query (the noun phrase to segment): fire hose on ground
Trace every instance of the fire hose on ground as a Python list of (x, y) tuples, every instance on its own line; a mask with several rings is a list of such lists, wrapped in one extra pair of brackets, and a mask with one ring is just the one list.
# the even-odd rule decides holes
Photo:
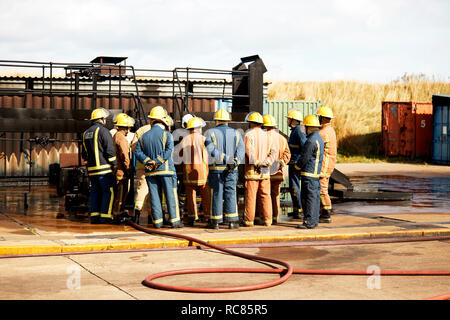
[[(329, 275), (369, 275), (365, 270), (315, 270), (293, 269), (291, 265), (286, 262), (280, 260), (242, 253), (219, 246), (214, 245), (202, 240), (192, 237), (184, 235), (176, 234), (145, 228), (131, 221), (126, 222), (134, 228), (145, 233), (178, 238), (186, 240), (192, 243), (195, 243), (242, 258), (254, 261), (260, 261), (272, 263), (286, 267), (286, 269), (240, 268), (196, 268), (175, 270), (157, 273), (147, 277), (142, 283), (148, 287), (162, 290), (193, 293), (214, 293), (237, 292), (263, 289), (281, 284), (290, 278), (294, 274)], [(170, 276), (186, 274), (197, 274), (200, 273), (270, 273), (282, 275), (278, 279), (258, 284), (230, 287), (215, 287), (205, 288), (187, 287), (166, 285), (154, 282), (155, 279)], [(378, 275), (391, 276), (450, 276), (450, 271), (428, 271), (421, 270), (417, 271), (393, 270), (382, 270)], [(426, 298), (432, 300), (450, 300), (450, 293), (433, 297)]]

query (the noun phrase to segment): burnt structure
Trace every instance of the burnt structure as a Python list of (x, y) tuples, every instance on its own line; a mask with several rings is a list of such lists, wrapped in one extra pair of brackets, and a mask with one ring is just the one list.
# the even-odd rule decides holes
[[(0, 60), (0, 152), (4, 152), (0, 170), (0, 177), (15, 176), (4, 165), (13, 153), (20, 163), (20, 153), (31, 150), (30, 141), (39, 137), (48, 137), (47, 144), (36, 144), (35, 149), (38, 153), (42, 148), (50, 152), (50, 147), (55, 146), (58, 150), (63, 145), (79, 142), (79, 136), (89, 125), (89, 114), (95, 107), (103, 107), (109, 109), (113, 116), (120, 112), (124, 112), (137, 119), (137, 127), (147, 123), (147, 114), (154, 105), (163, 105), (175, 119), (175, 127), (181, 126), (181, 117), (187, 113), (193, 113), (211, 121), (217, 108), (223, 106), (220, 101), (232, 102), (233, 118), (239, 121), (244, 119), (246, 113), (254, 107), (244, 100), (257, 101), (257, 109), (261, 111), (267, 85), (262, 83), (262, 72), (255, 73), (256, 67), (264, 64), (258, 56), (242, 58), (240, 64), (252, 62), (247, 71), (245, 64), (237, 70), (226, 70), (191, 68), (176, 68), (172, 70), (146, 69), (138, 69), (126, 64), (127, 57), (117, 57), (99, 56), (87, 63), (64, 63)], [(245, 86), (236, 89), (238, 79), (245, 79)], [(112, 116), (106, 127), (112, 128)], [(36, 170), (31, 170), (32, 175), (39, 175)], [(234, 117), (235, 109), (240, 111)], [(4, 75), (15, 72), (13, 76)], [(257, 100), (254, 95), (261, 95)], [(31, 174), (27, 171), (23, 176)], [(238, 123), (232, 126), (242, 125)]]

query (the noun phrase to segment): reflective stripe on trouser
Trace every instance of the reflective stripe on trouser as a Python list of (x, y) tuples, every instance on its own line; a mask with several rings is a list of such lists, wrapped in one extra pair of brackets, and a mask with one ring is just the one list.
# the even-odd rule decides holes
[(211, 206), (210, 215), (210, 219), (218, 223), (225, 221), (226, 222), (238, 221), (238, 214), (236, 188), (238, 176), (238, 171), (236, 170), (232, 172), (225, 171), (221, 172), (209, 172), (210, 202)]
[(303, 212), (302, 208), (301, 195), (301, 184), (300, 171), (299, 171), (295, 169), (295, 165), (291, 164), (289, 166), (289, 185), (290, 193), (293, 205), (294, 212), (302, 213)]
[(302, 177), (302, 198), (304, 202), (304, 206), (303, 210), (304, 216), (304, 223), (309, 227), (314, 227), (318, 225), (320, 212), (320, 184), (318, 178)]
[(329, 181), (330, 177), (320, 177), (319, 181), (320, 183), (321, 189), (320, 196), (321, 202), (321, 206), (326, 210), (331, 210), (332, 208), (332, 203), (330, 198), (328, 192)]
[(253, 225), (255, 216), (257, 201), (260, 205), (262, 214), (265, 225), (272, 225), (272, 205), (270, 193), (270, 179), (263, 179), (261, 180), (245, 180), (245, 211), (244, 224), (249, 225)]
[(140, 211), (142, 210), (146, 200), (148, 198), (148, 185), (146, 179), (144, 170), (138, 170), (137, 175), (138, 179), (138, 183), (136, 192), (135, 197), (135, 210), (139, 210)]
[(110, 174), (89, 176), (90, 184), (90, 216), (96, 216), (100, 215), (101, 218), (112, 218), (112, 212), (114, 197), (114, 183), (115, 179), (112, 173), (108, 173)]
[(201, 196), (201, 201), (203, 212), (203, 217), (209, 218), (210, 206), (210, 192), (208, 184), (198, 185), (189, 184), (185, 184), (186, 200), (186, 206), (189, 217), (194, 220), (198, 220), (197, 196), (197, 192), (199, 192)]
[(126, 178), (122, 178), (124, 179), (117, 181), (117, 190), (114, 202), (113, 209), (113, 215), (117, 215), (121, 213), (124, 210), (125, 202), (129, 192), (129, 187), (130, 179)]
[(169, 222), (173, 225), (178, 225), (180, 222), (179, 205), (177, 191), (177, 177), (174, 175), (168, 176), (157, 175), (153, 176), (147, 176), (146, 179), (148, 184), (151, 210), (151, 215), (152, 221), (155, 227), (160, 227), (163, 223), (162, 194), (164, 194), (166, 201), (167, 210), (169, 214)]

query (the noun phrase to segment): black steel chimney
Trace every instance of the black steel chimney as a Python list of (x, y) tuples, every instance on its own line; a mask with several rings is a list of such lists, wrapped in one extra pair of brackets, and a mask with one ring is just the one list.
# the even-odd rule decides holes
[[(233, 112), (243, 112), (247, 113), (251, 111), (256, 111), (262, 114), (263, 112), (263, 75), (267, 70), (261, 58), (257, 55), (250, 56), (241, 58), (241, 63), (240, 63), (232, 69), (232, 82), (233, 102), (232, 106)], [(250, 63), (247, 68), (247, 63)]]

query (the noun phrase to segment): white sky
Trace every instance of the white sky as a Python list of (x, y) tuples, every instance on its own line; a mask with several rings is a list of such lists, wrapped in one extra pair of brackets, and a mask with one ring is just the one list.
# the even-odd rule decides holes
[(0, 59), (63, 62), (88, 62), (97, 56), (128, 56), (127, 64), (142, 68), (171, 69), (175, 67), (192, 67), (230, 69), (240, 62), (240, 57), (257, 54), (262, 58), (268, 70), (265, 80), (321, 80), (350, 79), (366, 81), (391, 81), (407, 73), (422, 73), (449, 81), (450, 73), (450, 0), (444, 0), (271, 0), (100, 0), (0, 0)]

